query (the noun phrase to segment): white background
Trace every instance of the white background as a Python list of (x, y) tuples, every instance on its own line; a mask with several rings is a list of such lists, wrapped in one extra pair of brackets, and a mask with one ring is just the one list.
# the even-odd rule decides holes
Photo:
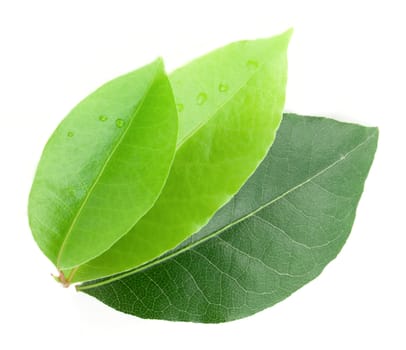
[[(23, 1), (1, 0), (0, 5), (0, 252), (1, 285), (0, 294), (0, 349), (36, 348), (45, 350), (74, 348), (115, 349), (248, 349), (405, 349), (406, 304), (405, 271), (406, 231), (404, 221), (406, 214), (404, 182), (405, 140), (406, 24), (402, 1), (220, 1), (163, 1)], [(295, 30), (289, 51), (290, 66), (286, 110), (324, 116), (380, 127), (379, 147), (359, 208), (352, 234), (339, 257), (328, 266), (321, 276), (281, 303), (249, 318), (221, 325), (207, 325), (144, 320), (119, 313), (84, 294), (62, 288), (49, 276), (55, 269), (34, 244), (27, 222), (27, 199), (35, 168), (46, 140), (64, 115), (79, 101), (99, 85), (116, 76), (148, 63), (158, 56), (164, 56), (168, 71), (199, 55), (235, 40), (271, 36), (292, 26)]]

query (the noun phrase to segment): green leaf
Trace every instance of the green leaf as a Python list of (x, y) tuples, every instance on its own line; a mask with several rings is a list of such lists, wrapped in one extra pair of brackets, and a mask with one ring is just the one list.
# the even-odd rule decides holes
[(88, 280), (113, 274), (133, 268), (152, 259), (173, 248), (182, 241), (205, 225), (218, 209), (231, 199), (257, 167), (266, 154), (273, 141), (282, 116), (287, 76), (287, 66), (286, 53), (291, 31), (272, 38), (252, 41), (237, 42), (215, 51), (194, 61), (173, 73), (170, 78), (179, 112), (179, 133), (177, 151), (166, 185), (154, 206), (137, 224), (131, 231), (104, 254), (82, 266), (76, 272), (71, 281)]
[(35, 239), (42, 250), (59, 269), (71, 268), (99, 255), (125, 234), (153, 205), (160, 193), (168, 175), (175, 151), (177, 136), (177, 113), (172, 91), (160, 59), (151, 64), (107, 83), (78, 104), (61, 123), (50, 138), (43, 152), (29, 197), (29, 221)]
[(78, 289), (121, 311), (146, 318), (215, 323), (233, 320), (253, 314), (282, 300), (320, 274), (323, 269), (338, 253), (347, 239), (355, 217), (356, 208), (377, 146), (378, 129), (338, 122), (331, 119), (285, 115), (275, 143), (261, 165), (236, 196), (214, 216), (203, 229), (173, 251), (135, 270), (121, 275), (83, 284)]

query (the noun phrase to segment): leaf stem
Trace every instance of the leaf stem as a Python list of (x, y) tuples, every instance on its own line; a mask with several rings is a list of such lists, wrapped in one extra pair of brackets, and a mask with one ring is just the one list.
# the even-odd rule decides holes
[(62, 271), (58, 270), (59, 274), (56, 279), (61, 283), (64, 288), (68, 288), (70, 286), (70, 282), (69, 278), (67, 279)]

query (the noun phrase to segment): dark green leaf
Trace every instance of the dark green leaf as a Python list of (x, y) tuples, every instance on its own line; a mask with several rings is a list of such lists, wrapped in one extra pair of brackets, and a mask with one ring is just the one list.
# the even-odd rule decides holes
[(354, 220), (356, 209), (377, 145), (378, 129), (338, 122), (331, 119), (286, 115), (271, 151), (254, 174), (235, 197), (212, 218), (208, 225), (179, 247), (160, 258), (135, 270), (121, 275), (83, 284), (78, 289), (91, 295), (118, 310), (145, 318), (203, 322), (224, 322), (248, 316), (280, 301), (320, 274), (324, 267), (338, 254), (349, 234)]

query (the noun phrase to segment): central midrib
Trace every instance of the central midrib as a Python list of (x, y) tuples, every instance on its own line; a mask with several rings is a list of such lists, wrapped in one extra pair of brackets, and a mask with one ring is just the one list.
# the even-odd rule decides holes
[(259, 207), (255, 210), (225, 226), (202, 238), (193, 243), (182, 248), (162, 258), (153, 261), (129, 271), (117, 275), (105, 280), (90, 285), (91, 282), (87, 282), (88, 284), (82, 286), (80, 285), (75, 288), (78, 290), (84, 290), (98, 287), (115, 281), (143, 271), (173, 258), (180, 254), (193, 248), (218, 235), (228, 229), (256, 214), (263, 209), (271, 205), (320, 176), (333, 167), (342, 162), (351, 154), (368, 142), (376, 133), (370, 135), (363, 141), (338, 159), (326, 167), (299, 184), (286, 191), (277, 197)]
[[(145, 101), (146, 97), (151, 89), (156, 79), (158, 67), (150, 83), (140, 101), (131, 114), (130, 121), (127, 127), (120, 137), (108, 156), (105, 161), (99, 173), (92, 184), (82, 202), (68, 229), (64, 239), (59, 250), (57, 258), (56, 265), (59, 268), (61, 257), (67, 242), (79, 217), (80, 217), (82, 211), (90, 197), (93, 191), (100, 179), (109, 163), (122, 141), (124, 139), (132, 125), (133, 121), (136, 119), (135, 116), (142, 107)], [(70, 267), (68, 268), (62, 268), (65, 269), (70, 269), (75, 267)]]

